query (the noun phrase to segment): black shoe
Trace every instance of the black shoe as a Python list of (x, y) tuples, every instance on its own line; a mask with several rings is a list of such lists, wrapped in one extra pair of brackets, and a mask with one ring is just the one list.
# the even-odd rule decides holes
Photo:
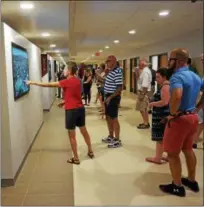
[(193, 145), (194, 150), (195, 149), (197, 149), (197, 144), (195, 142)]
[(185, 190), (183, 186), (178, 186), (172, 183), (172, 184), (163, 185), (159, 185), (160, 190), (166, 193), (174, 195), (181, 197), (185, 197), (186, 195), (186, 194)]
[(199, 186), (197, 182), (195, 180), (194, 182), (189, 180), (188, 178), (182, 178), (181, 180), (183, 185), (187, 187), (193, 191), (194, 192), (199, 192)]

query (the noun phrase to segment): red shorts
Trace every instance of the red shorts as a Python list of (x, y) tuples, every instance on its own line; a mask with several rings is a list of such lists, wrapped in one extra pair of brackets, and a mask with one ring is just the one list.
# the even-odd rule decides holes
[(195, 114), (191, 114), (187, 115), (184, 115), (179, 117), (174, 120), (170, 121), (170, 125), (168, 124), (167, 123), (166, 128), (164, 134), (163, 143), (164, 151), (168, 153), (180, 153), (182, 149), (183, 150), (192, 150), (193, 140), (194, 142), (193, 137), (197, 129), (198, 123), (198, 116)]

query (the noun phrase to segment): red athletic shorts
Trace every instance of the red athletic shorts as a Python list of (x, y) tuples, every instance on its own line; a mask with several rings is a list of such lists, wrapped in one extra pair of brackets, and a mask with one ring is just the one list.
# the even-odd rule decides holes
[(189, 115), (185, 115), (175, 118), (174, 120), (170, 121), (170, 124), (167, 124), (165, 129), (163, 143), (164, 151), (168, 153), (180, 153), (182, 149), (183, 150), (190, 150), (192, 149), (194, 133), (196, 132), (198, 124), (198, 116), (195, 114), (187, 114)]

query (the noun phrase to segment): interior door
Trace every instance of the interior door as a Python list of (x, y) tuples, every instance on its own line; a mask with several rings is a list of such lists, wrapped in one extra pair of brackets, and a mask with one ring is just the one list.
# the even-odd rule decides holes
[[(137, 93), (137, 83), (135, 71), (134, 69), (134, 89), (133, 91), (136, 95)], [(134, 68), (138, 67), (139, 63), (139, 57), (135, 57), (137, 58), (134, 58), (133, 64), (134, 62)]]
[(132, 58), (130, 60), (130, 90), (129, 88), (130, 92), (133, 92), (134, 86), (134, 74), (133, 70), (134, 66), (134, 62)]
[(117, 61), (119, 62), (121, 68), (122, 66), (123, 68), (123, 64), (122, 60)]
[(162, 67), (167, 67), (168, 65), (168, 55), (167, 54), (163, 54), (159, 56), (159, 65), (160, 69)]
[(126, 79), (127, 65), (127, 60), (123, 60), (123, 71), (124, 83), (125, 87), (126, 85)]

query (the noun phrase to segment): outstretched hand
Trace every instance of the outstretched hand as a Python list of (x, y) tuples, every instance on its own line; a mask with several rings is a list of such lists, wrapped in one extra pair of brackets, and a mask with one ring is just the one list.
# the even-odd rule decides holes
[(28, 80), (25, 80), (25, 82), (27, 85), (31, 85), (32, 81)]

